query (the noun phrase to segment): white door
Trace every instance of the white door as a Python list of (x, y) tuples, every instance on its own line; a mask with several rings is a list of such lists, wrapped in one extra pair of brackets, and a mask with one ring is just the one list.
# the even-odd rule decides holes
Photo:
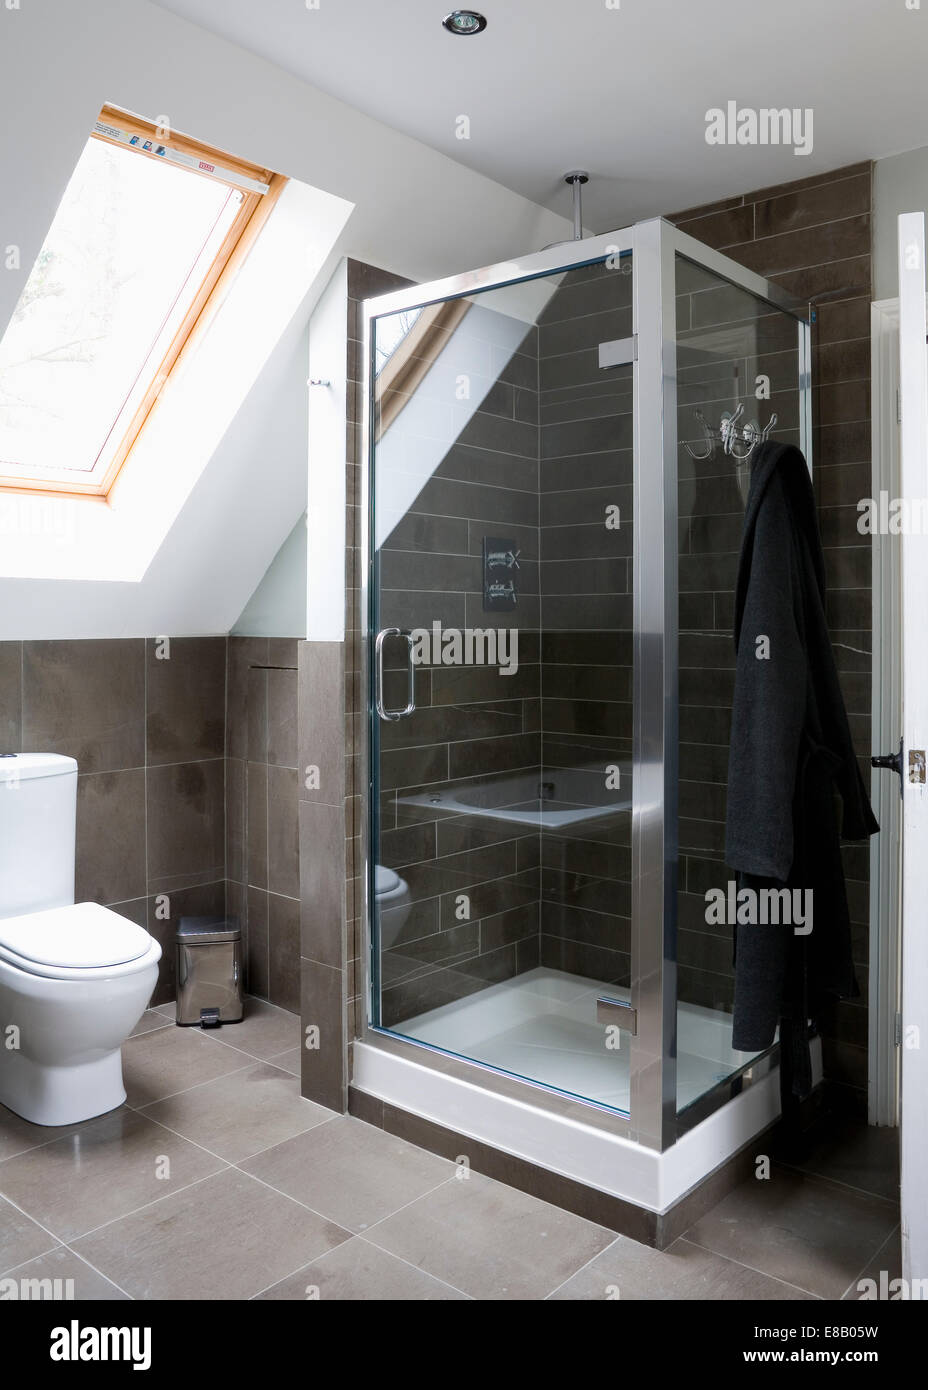
[(902, 498), (906, 499), (908, 523), (902, 534), (902, 665), (903, 726), (902, 895), (901, 1167), (903, 1271), (914, 1297), (919, 1296), (918, 1280), (928, 1280), (928, 1052), (928, 784), (925, 777), (928, 748), (928, 536), (921, 513), (928, 501), (928, 351), (926, 345), (925, 217), (921, 212), (899, 216), (900, 389)]

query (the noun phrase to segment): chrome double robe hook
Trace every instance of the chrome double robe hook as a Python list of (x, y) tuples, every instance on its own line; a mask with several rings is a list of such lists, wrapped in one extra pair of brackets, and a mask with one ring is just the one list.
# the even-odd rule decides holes
[[(724, 455), (734, 457), (739, 463), (748, 460), (759, 444), (766, 441), (777, 422), (777, 415), (773, 413), (763, 429), (754, 421), (740, 424), (745, 409), (740, 402), (734, 411), (723, 413), (718, 430), (712, 429), (707, 423), (701, 411), (696, 409), (694, 414), (704, 434), (706, 447), (703, 452), (697, 452), (684, 440), (683, 446), (693, 459), (699, 461), (707, 459), (713, 454), (716, 444), (721, 443)], [(738, 448), (738, 444), (747, 444), (747, 449)]]

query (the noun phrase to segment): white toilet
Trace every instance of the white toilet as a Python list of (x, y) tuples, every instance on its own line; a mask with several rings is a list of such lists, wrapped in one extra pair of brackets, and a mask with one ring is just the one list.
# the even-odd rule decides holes
[(161, 947), (144, 929), (100, 904), (74, 902), (77, 764), (73, 758), (50, 754), (0, 755), (0, 1103), (30, 1122), (50, 1126), (71, 1124), (109, 1111), (125, 1101), (120, 1048), (145, 1009), (156, 984)]

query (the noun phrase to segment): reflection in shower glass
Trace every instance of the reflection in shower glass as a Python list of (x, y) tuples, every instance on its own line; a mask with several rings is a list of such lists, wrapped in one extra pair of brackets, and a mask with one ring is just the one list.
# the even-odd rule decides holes
[[(599, 367), (599, 344), (632, 334), (632, 255), (565, 271), (374, 321), (372, 630), (401, 629), (382, 638), (384, 714), (374, 719), (374, 1024), (457, 1054), (628, 1112), (628, 1047), (606, 1045), (596, 997), (629, 1000), (632, 676), (633, 367)], [(411, 662), (416, 710), (405, 718), (388, 717), (406, 705)]]

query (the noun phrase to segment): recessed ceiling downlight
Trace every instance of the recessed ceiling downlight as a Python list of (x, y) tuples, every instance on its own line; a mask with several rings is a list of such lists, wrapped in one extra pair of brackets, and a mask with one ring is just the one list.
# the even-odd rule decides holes
[(460, 36), (468, 36), (480, 33), (487, 27), (487, 21), (484, 16), (476, 12), (468, 10), (454, 10), (445, 17), (442, 22), (444, 27), (452, 34)]

